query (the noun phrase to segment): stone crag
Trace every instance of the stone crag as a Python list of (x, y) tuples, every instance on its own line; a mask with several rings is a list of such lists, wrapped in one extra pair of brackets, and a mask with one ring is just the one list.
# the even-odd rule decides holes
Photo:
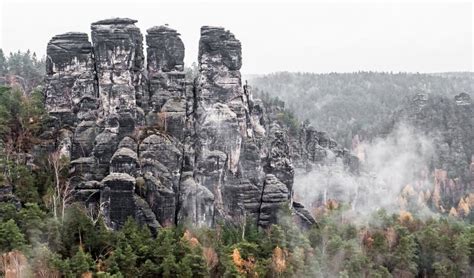
[(55, 148), (70, 160), (70, 173), (76, 200), (88, 208), (101, 214), (110, 228), (118, 229), (129, 216), (156, 229), (160, 226), (188, 223), (200, 226), (212, 226), (218, 221), (230, 221), (236, 223), (250, 220), (262, 227), (278, 222), (279, 211), (286, 207), (306, 226), (315, 222), (300, 204), (292, 205), (292, 190), (294, 173), (290, 144), (285, 129), (265, 113), (262, 101), (252, 99), (251, 88), (242, 85), (240, 70), (242, 64), (241, 45), (232, 33), (220, 27), (202, 26), (198, 57), (199, 71), (195, 80), (187, 80), (184, 71), (184, 45), (176, 31), (166, 26), (152, 27), (146, 31), (146, 64), (143, 48), (143, 36), (132, 19), (116, 18), (92, 23), (92, 44), (85, 33), (68, 33), (51, 38), (47, 50), (47, 85), (45, 91), (45, 105), (51, 117), (50, 131), (46, 134), (54, 134)]

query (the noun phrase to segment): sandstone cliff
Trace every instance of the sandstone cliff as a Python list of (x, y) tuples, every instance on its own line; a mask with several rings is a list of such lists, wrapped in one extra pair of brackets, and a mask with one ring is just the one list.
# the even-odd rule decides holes
[(47, 50), (47, 66), (46, 107), (51, 119), (49, 134), (55, 148), (70, 160), (70, 173), (76, 199), (89, 209), (103, 215), (109, 227), (119, 228), (129, 216), (153, 228), (181, 223), (190, 223), (200, 226), (210, 226), (219, 221), (241, 222), (250, 220), (262, 227), (278, 222), (279, 212), (286, 207), (306, 226), (315, 222), (299, 204), (292, 206), (292, 199), (294, 170), (290, 145), (286, 131), (279, 123), (266, 114), (262, 102), (252, 99), (251, 88), (242, 85), (240, 69), (242, 64), (241, 45), (232, 33), (220, 27), (202, 26), (199, 47), (199, 72), (195, 81), (186, 80), (184, 72), (184, 45), (178, 32), (166, 26), (152, 27), (146, 31), (146, 64), (143, 48), (143, 36), (132, 19), (116, 18), (92, 23), (92, 44), (85, 33), (68, 33), (51, 38)]

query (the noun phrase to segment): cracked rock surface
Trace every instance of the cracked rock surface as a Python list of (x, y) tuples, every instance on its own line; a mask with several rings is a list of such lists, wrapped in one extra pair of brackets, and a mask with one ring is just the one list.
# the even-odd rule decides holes
[[(294, 173), (291, 146), (284, 127), (280, 126), (266, 110), (261, 101), (252, 99), (251, 88), (242, 85), (240, 69), (242, 64), (241, 43), (232, 33), (220, 27), (202, 26), (198, 57), (199, 71), (194, 81), (186, 80), (184, 70), (184, 45), (178, 32), (167, 26), (158, 26), (147, 29), (145, 53), (143, 49), (143, 36), (134, 19), (114, 18), (92, 23), (91, 43), (86, 33), (68, 33), (51, 38), (47, 50), (47, 68), (46, 107), (52, 119), (49, 134), (62, 134), (55, 138), (55, 147), (71, 160), (70, 173), (77, 201), (103, 215), (109, 228), (118, 229), (130, 216), (155, 230), (161, 226), (183, 223), (201, 226), (212, 226), (219, 220), (235, 222), (250, 219), (263, 228), (278, 221), (279, 211), (286, 208), (292, 210), (295, 217), (308, 225), (314, 224), (314, 220), (300, 204), (292, 204), (292, 192)], [(309, 140), (302, 154), (307, 159), (317, 160), (319, 150)], [(308, 130), (304, 138), (313, 138)]]

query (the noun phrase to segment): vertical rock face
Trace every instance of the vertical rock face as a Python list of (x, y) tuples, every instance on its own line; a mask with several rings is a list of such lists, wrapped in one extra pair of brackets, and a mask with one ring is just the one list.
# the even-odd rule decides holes
[(138, 21), (124, 18), (117, 18), (115, 19), (102, 20), (92, 24), (92, 38), (96, 63), (96, 69), (99, 89), (100, 107), (100, 117), (105, 119), (111, 115), (116, 114), (120, 115), (119, 120), (123, 123), (137, 116), (137, 111), (136, 100), (143, 94), (142, 87), (142, 74), (144, 62), (143, 46), (142, 45), (143, 38), (139, 28), (133, 24)]
[(215, 206), (220, 217), (226, 217), (237, 209), (224, 200), (232, 186), (236, 186), (232, 182), (239, 173), (239, 166), (242, 143), (246, 130), (245, 108), (243, 101), (243, 90), (241, 86), (240, 70), (241, 64), (241, 46), (239, 41), (229, 32), (221, 28), (203, 26), (201, 30), (201, 37), (199, 47), (199, 70), (198, 85), (195, 115), (196, 119), (197, 153), (197, 180), (213, 193), (215, 198)]
[(327, 133), (315, 130), (311, 125), (304, 123), (298, 133), (290, 143), (293, 149), (292, 160), (296, 164), (296, 168), (303, 170), (305, 172), (310, 172), (315, 166), (327, 163), (329, 158), (333, 155), (334, 159), (339, 158), (344, 162), (344, 166), (352, 173), (359, 173), (359, 159), (348, 150), (337, 145), (336, 141), (329, 137)]
[(187, 103), (186, 99), (187, 95), (184, 70), (184, 45), (176, 31), (166, 26), (148, 28), (146, 37), (147, 45), (147, 65), (149, 85), (148, 86), (149, 94), (147, 94), (148, 99), (142, 103), (147, 114), (147, 125), (159, 127), (180, 140), (184, 140), (184, 132), (186, 120)]
[(66, 33), (52, 38), (48, 44), (47, 49), (46, 71), (47, 73), (47, 86), (45, 90), (45, 105), (50, 115), (55, 117), (64, 124), (74, 126), (77, 120), (92, 118), (96, 108), (95, 104), (97, 96), (96, 92), (94, 76), (94, 62), (92, 54), (92, 46), (88, 39), (87, 33)]
[[(240, 68), (242, 63), (241, 44), (229, 31), (219, 27), (202, 26), (199, 50), (199, 74), (194, 82), (186, 82), (184, 71), (184, 46), (177, 32), (167, 26), (152, 27), (146, 31), (147, 69), (145, 77), (141, 32), (135, 25), (136, 20), (115, 18), (92, 23), (92, 45), (88, 42), (86, 34), (70, 33), (54, 37), (48, 46), (48, 86), (46, 90), (46, 105), (50, 114), (61, 118), (56, 128), (63, 131), (58, 144), (71, 158), (71, 178), (76, 194), (76, 199), (104, 216), (108, 225), (115, 229), (120, 227), (130, 216), (155, 229), (162, 225), (189, 223), (200, 226), (210, 226), (221, 220), (237, 222), (252, 219), (263, 228), (278, 221), (279, 209), (291, 206), (293, 175), (290, 147), (285, 131), (264, 113), (265, 109), (259, 100), (253, 100), (249, 86), (242, 86)], [(294, 215), (304, 215), (304, 208), (299, 206)]]

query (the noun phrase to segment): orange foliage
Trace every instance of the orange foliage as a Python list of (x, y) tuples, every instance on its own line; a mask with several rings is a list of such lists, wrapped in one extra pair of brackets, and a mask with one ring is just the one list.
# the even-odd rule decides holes
[(434, 174), (434, 190), (432, 196), (432, 201), (435, 207), (439, 209), (442, 212), (444, 212), (444, 209), (441, 204), (441, 188), (444, 188), (447, 182), (448, 177), (447, 175), (447, 171), (440, 169), (435, 169)]
[(453, 207), (450, 209), (449, 216), (456, 217), (456, 218), (460, 216), (459, 215), (456, 209), (456, 208)]
[(251, 257), (250, 257), (246, 260), (241, 257), (240, 251), (236, 248), (235, 247), (232, 254), (232, 258), (233, 262), (237, 269), (239, 273), (247, 276), (248, 277), (258, 277), (258, 275), (255, 271), (255, 259)]
[(402, 192), (402, 196), (403, 195), (407, 197), (415, 196), (416, 194), (415, 190), (414, 189), (410, 184), (408, 184), (403, 188)]
[(471, 209), (469, 205), (469, 200), (467, 196), (464, 200), (462, 197), (459, 201), (457, 209), (459, 216), (464, 217), (468, 216), (471, 211)]
[(191, 232), (188, 230), (186, 230), (183, 235), (183, 239), (189, 242), (189, 243), (193, 248), (199, 246), (200, 244), (197, 238), (193, 236)]
[(243, 267), (244, 263), (244, 261), (241, 257), (239, 250), (236, 248), (234, 248), (232, 255), (232, 259), (234, 264), (237, 268), (240, 273), (244, 273)]
[(93, 273), (91, 272), (86, 272), (82, 274), (81, 273), (81, 278), (91, 278), (93, 277)]
[(370, 249), (371, 248), (374, 241), (371, 234), (368, 230), (366, 230), (362, 232), (362, 242), (364, 246), (368, 249)]
[(333, 210), (338, 208), (339, 207), (339, 203), (335, 200), (333, 199), (329, 199), (326, 203), (326, 208), (329, 210)]
[(401, 209), (405, 209), (406, 208), (408, 203), (405, 197), (401, 195), (399, 195), (398, 198), (398, 204)]
[(0, 269), (3, 274), (5, 278), (18, 278), (27, 277), (28, 263), (26, 257), (19, 251), (14, 250), (14, 251), (9, 252), (1, 255), (1, 269)]
[(473, 208), (474, 206), (474, 193), (470, 193), (465, 199), (467, 202), (470, 208)]
[(403, 224), (407, 224), (413, 221), (413, 217), (411, 213), (406, 211), (401, 211), (398, 218), (399, 222)]
[(273, 250), (272, 259), (272, 265), (273, 269), (276, 273), (280, 274), (284, 272), (286, 268), (286, 255), (284, 251), (279, 247), (278, 246)]
[(211, 269), (215, 267), (219, 262), (218, 256), (216, 252), (213, 248), (209, 247), (205, 247), (204, 249), (203, 247), (203, 256), (209, 269)]
[(462, 217), (465, 217), (469, 215), (470, 211), (469, 201), (467, 197), (465, 199), (461, 198), (458, 204), (457, 210), (458, 214)]

